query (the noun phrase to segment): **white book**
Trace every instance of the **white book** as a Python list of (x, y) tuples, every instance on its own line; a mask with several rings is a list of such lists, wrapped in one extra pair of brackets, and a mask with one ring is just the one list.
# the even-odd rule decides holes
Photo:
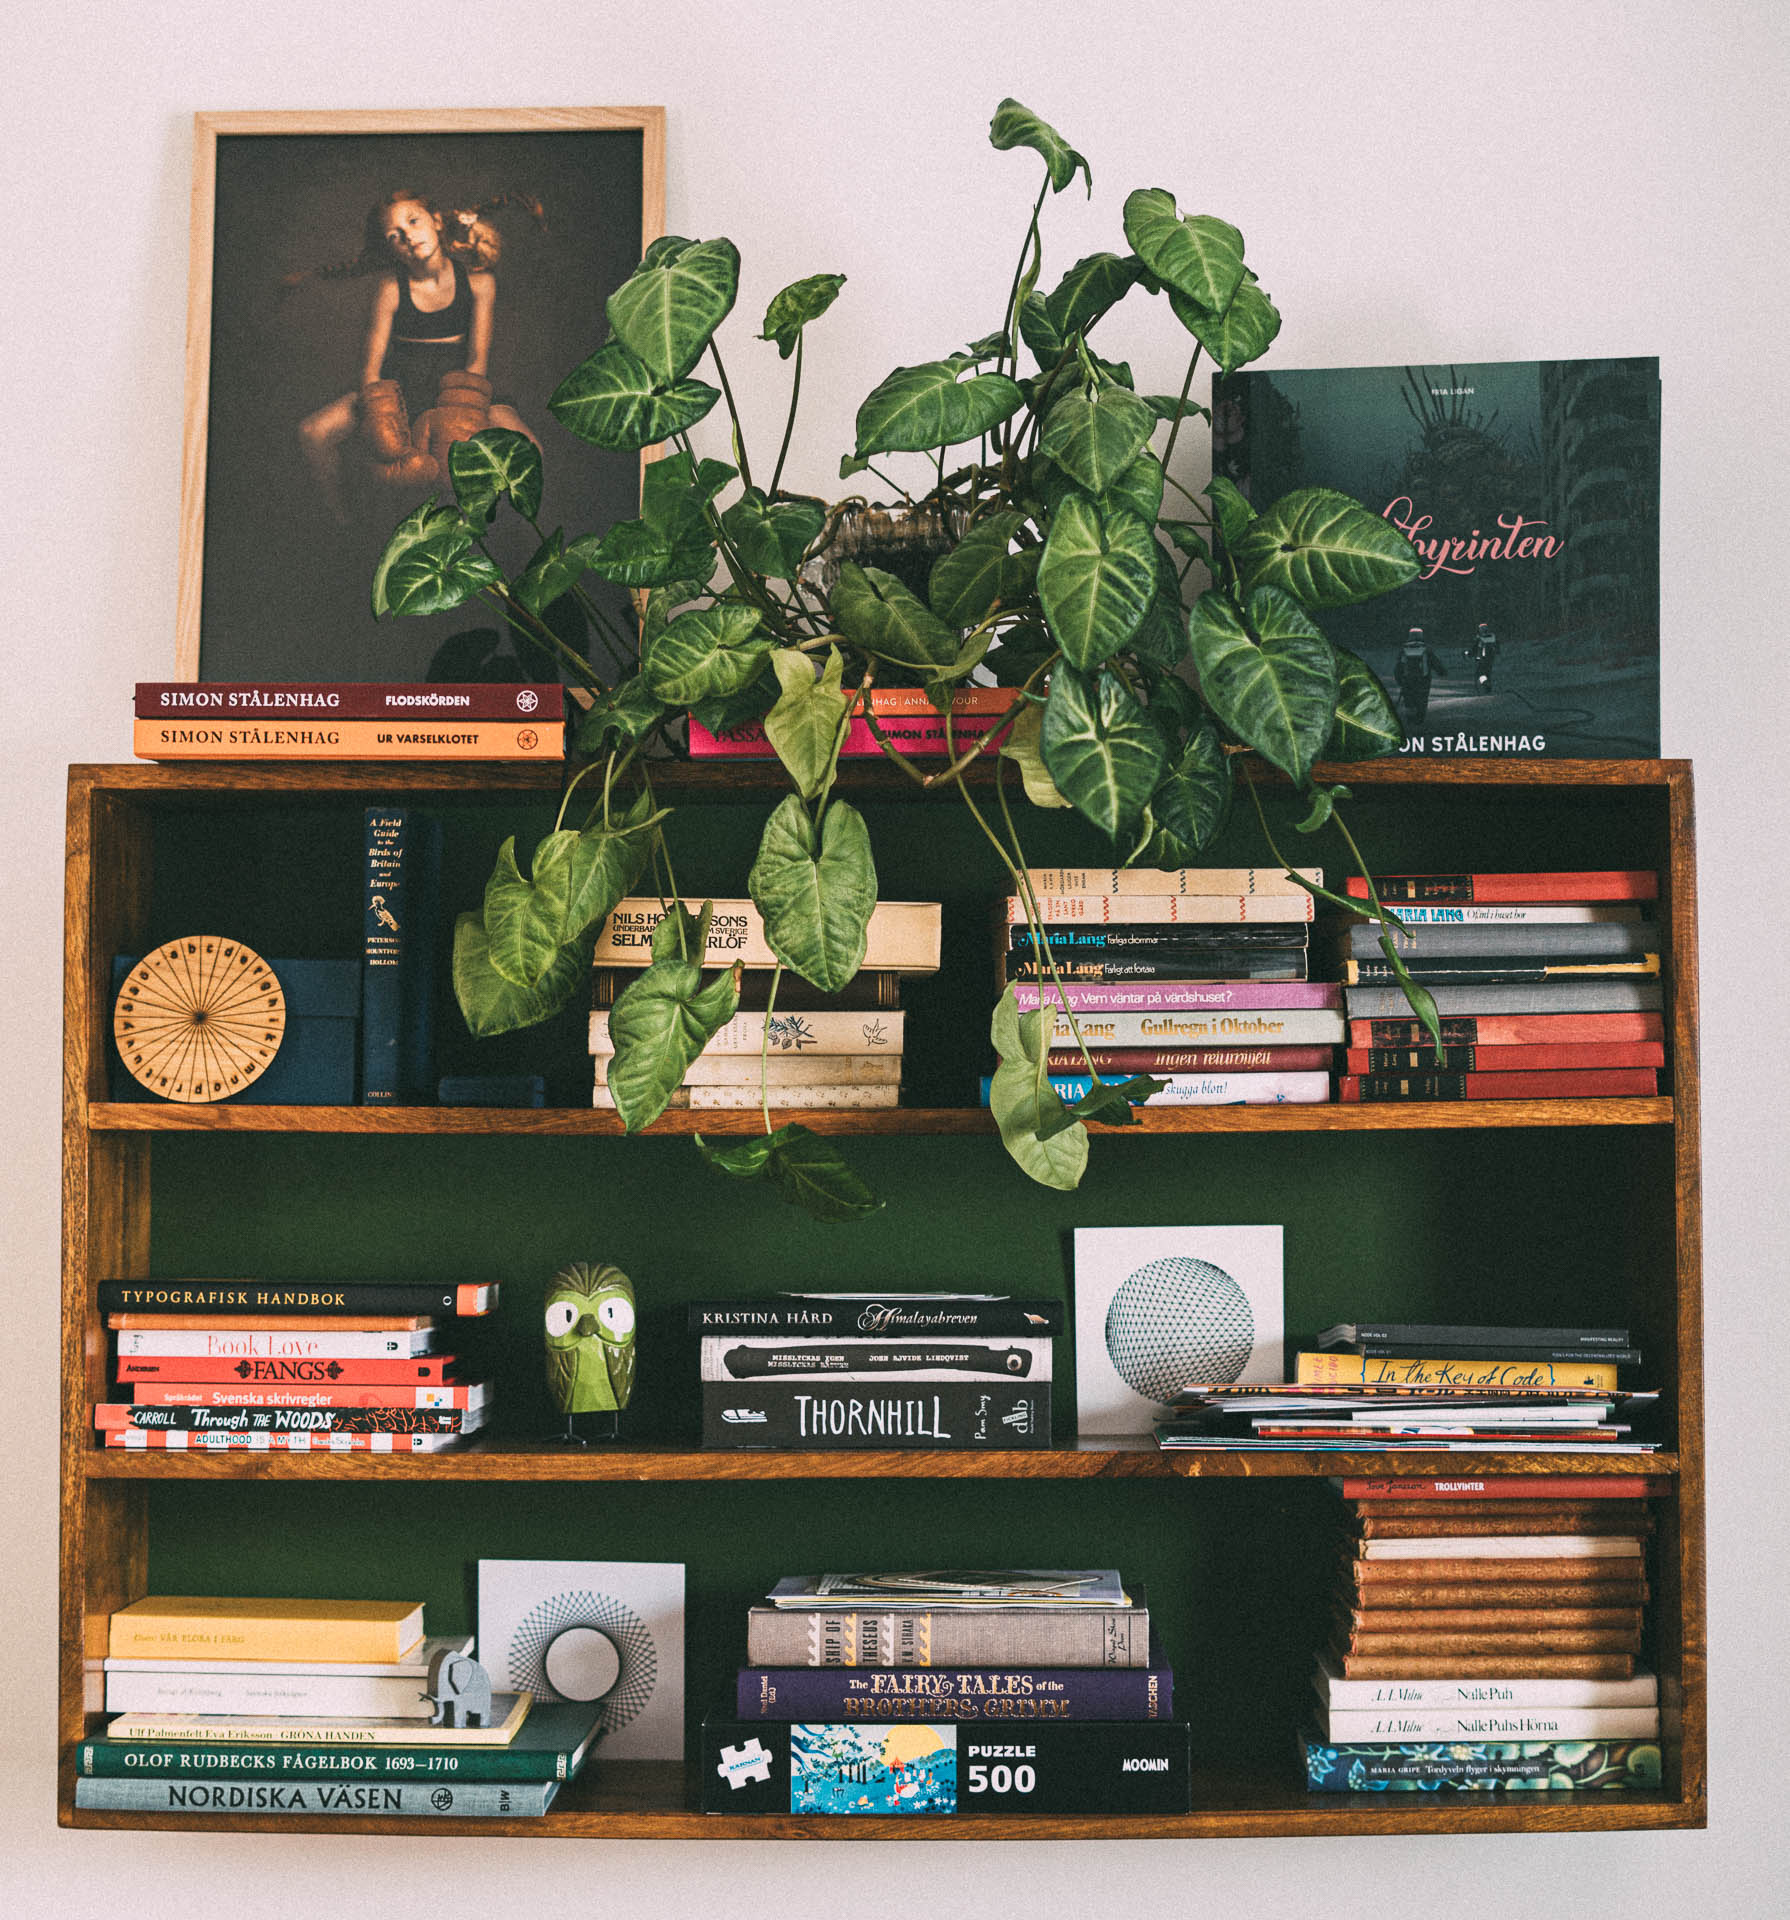
[(1059, 1009), (1047, 1044), (1054, 1048), (1076, 1046), (1076, 1027), (1088, 1047), (1126, 1047), (1342, 1045), (1345, 1019), (1338, 1009), (1269, 1009), (1265, 1010), (1158, 1012), (1077, 1012), (1074, 1028)]
[(410, 1358), (436, 1351), (436, 1330), (431, 1328), (394, 1332), (305, 1332), (299, 1323), (290, 1331), (119, 1331), (116, 1336), (119, 1357), (159, 1357), (225, 1359), (333, 1359)]
[[(900, 1087), (893, 1085), (819, 1085), (771, 1089), (771, 1107), (778, 1110), (862, 1110), (898, 1107)], [(762, 1104), (757, 1083), (747, 1086), (684, 1086), (673, 1091), (667, 1109), (726, 1110), (754, 1109)], [(614, 1094), (604, 1085), (593, 1089), (593, 1107), (614, 1110)]]
[(984, 1381), (998, 1378), (1051, 1381), (1053, 1340), (1044, 1336), (1003, 1339), (943, 1335), (884, 1338), (857, 1336), (704, 1335), (701, 1339), (700, 1377), (703, 1382), (762, 1381), (789, 1378), (845, 1384), (902, 1381)]
[[(871, 1054), (834, 1054), (797, 1057), (781, 1055), (725, 1054), (711, 1058), (706, 1051), (691, 1064), (682, 1083), (685, 1087), (722, 1086), (757, 1088), (762, 1082), (773, 1088), (862, 1085), (896, 1086), (901, 1080), (901, 1056), (895, 1052)], [(612, 1055), (594, 1055), (595, 1086), (605, 1087)]]
[(1660, 1710), (1656, 1707), (1558, 1707), (1337, 1711), (1319, 1715), (1327, 1740), (1333, 1744), (1478, 1741), (1615, 1740), (1658, 1739)]
[[(904, 1014), (900, 1011), (864, 1011), (821, 1010), (809, 1012), (740, 1012), (705, 1043), (704, 1058), (722, 1054), (761, 1054), (768, 1019), (771, 1057), (781, 1059), (796, 1056), (886, 1054), (900, 1055), (904, 1044)], [(594, 1011), (589, 1018), (589, 1051), (594, 1054), (613, 1054), (609, 1010)]]
[[(1038, 893), (1036, 906), (1045, 925), (1085, 923), (1220, 926), (1228, 924), (1309, 923), (1315, 918), (1313, 895), (1302, 892), (1282, 894), (1181, 895), (1177, 894)], [(1029, 921), (1023, 899), (1010, 895), (1007, 904), (1009, 925), (1023, 926)]]
[(1406, 927), (1453, 925), (1479, 926), (1605, 922), (1634, 923), (1646, 918), (1639, 903), (1578, 904), (1544, 903), (1531, 904), (1492, 902), (1483, 903), (1415, 905), (1389, 902), (1389, 908)]
[(1595, 1535), (1479, 1536), (1453, 1536), (1418, 1538), (1372, 1539), (1356, 1543), (1359, 1557), (1372, 1560), (1495, 1559), (1639, 1558), (1643, 1543), (1634, 1537)]
[(1367, 1711), (1403, 1707), (1421, 1711), (1444, 1708), (1635, 1708), (1656, 1706), (1659, 1698), (1657, 1675), (1639, 1671), (1628, 1679), (1569, 1677), (1512, 1679), (1460, 1678), (1395, 1679), (1350, 1679), (1343, 1676), (1328, 1657), (1320, 1652), (1312, 1683), (1319, 1700), (1332, 1710)]
[[(259, 1662), (106, 1663), (105, 1706), (107, 1711), (220, 1715), (276, 1715), (305, 1718), (376, 1717), (430, 1721), (435, 1709), (425, 1694), (428, 1660), (386, 1668), (343, 1663), (294, 1668)], [(430, 1653), (443, 1648), (465, 1651), (470, 1639), (424, 1641)]]
[[(1225, 895), (1292, 895), (1309, 898), (1283, 868), (1180, 868), (1176, 869), (1071, 867), (1027, 869), (1027, 877), (1035, 893), (1050, 894)], [(1323, 883), (1322, 867), (1301, 868), (1291, 871), (1316, 886)]]
[[(879, 901), (872, 909), (862, 967), (872, 970), (927, 974), (938, 970), (942, 929), (942, 909), (938, 902)], [(715, 899), (703, 962), (709, 968), (739, 963), (755, 968), (779, 965), (766, 939), (759, 910), (749, 899)], [(592, 960), (598, 967), (645, 967), (652, 963), (652, 933), (667, 910), (658, 898), (630, 897), (619, 902), (604, 922)], [(705, 902), (686, 902), (687, 910), (698, 912)]]
[(376, 1678), (426, 1676), (431, 1659), (439, 1652), (471, 1653), (475, 1642), (472, 1635), (444, 1635), (423, 1637), (397, 1662), (309, 1662), (228, 1660), (216, 1658), (190, 1659), (106, 1657), (102, 1663), (106, 1673), (128, 1673), (266, 1675), (346, 1675)]

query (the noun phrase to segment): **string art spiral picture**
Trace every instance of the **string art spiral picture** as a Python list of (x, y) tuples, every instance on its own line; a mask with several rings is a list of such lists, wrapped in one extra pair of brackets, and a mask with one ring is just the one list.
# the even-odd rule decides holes
[(240, 942), (213, 935), (192, 935), (169, 942), (133, 965), (116, 1000), (113, 1027), (119, 1054), (130, 1074), (154, 1094), (179, 1103), (208, 1103), (226, 1099), (259, 1078), (275, 1058), (285, 1033), (286, 1008), (284, 992), (268, 961)]

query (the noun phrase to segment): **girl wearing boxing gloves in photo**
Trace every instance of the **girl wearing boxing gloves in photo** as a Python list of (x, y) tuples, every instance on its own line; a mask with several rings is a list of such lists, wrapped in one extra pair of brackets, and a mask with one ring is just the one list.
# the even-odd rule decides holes
[(540, 220), (539, 204), (505, 195), (479, 209), (439, 212), (420, 194), (405, 190), (388, 194), (369, 211), (362, 255), (346, 267), (322, 270), (325, 276), (379, 272), (358, 387), (307, 416), (299, 425), (301, 445), (325, 498), (339, 519), (347, 519), (341, 492), (343, 446), (358, 429), (380, 481), (413, 488), (447, 481), (448, 448), (491, 425), (534, 437), (505, 396), (493, 397), (488, 374), (500, 238), (484, 214), (498, 204), (521, 204)]

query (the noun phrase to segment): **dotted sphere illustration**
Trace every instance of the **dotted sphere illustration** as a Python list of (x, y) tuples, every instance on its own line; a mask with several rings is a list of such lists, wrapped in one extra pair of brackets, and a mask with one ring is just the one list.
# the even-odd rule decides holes
[(1255, 1341), (1255, 1321), (1246, 1293), (1231, 1275), (1210, 1262), (1185, 1255), (1153, 1260), (1131, 1273), (1118, 1288), (1109, 1306), (1105, 1323), (1105, 1342), (1112, 1364), (1123, 1380), (1144, 1398), (1161, 1404), (1191, 1382), (1237, 1381), (1248, 1364)]
[(604, 1729), (614, 1733), (637, 1716), (651, 1699), (658, 1675), (658, 1656), (650, 1629), (629, 1606), (614, 1597), (589, 1591), (558, 1593), (534, 1606), (515, 1627), (508, 1658), (510, 1688), (533, 1692), (538, 1701), (560, 1697), (546, 1675), (546, 1656), (556, 1637), (574, 1627), (593, 1627), (611, 1639), (620, 1659), (619, 1675), (603, 1704)]

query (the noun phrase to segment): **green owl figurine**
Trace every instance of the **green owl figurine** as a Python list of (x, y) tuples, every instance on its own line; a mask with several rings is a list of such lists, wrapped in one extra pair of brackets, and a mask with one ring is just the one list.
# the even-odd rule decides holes
[(616, 1431), (618, 1411), (628, 1404), (635, 1375), (636, 1304), (632, 1282), (614, 1266), (575, 1262), (560, 1270), (548, 1285), (544, 1311), (547, 1382), (555, 1404), (566, 1417), (566, 1438), (583, 1440), (574, 1422), (579, 1414), (608, 1412), (611, 1436)]

